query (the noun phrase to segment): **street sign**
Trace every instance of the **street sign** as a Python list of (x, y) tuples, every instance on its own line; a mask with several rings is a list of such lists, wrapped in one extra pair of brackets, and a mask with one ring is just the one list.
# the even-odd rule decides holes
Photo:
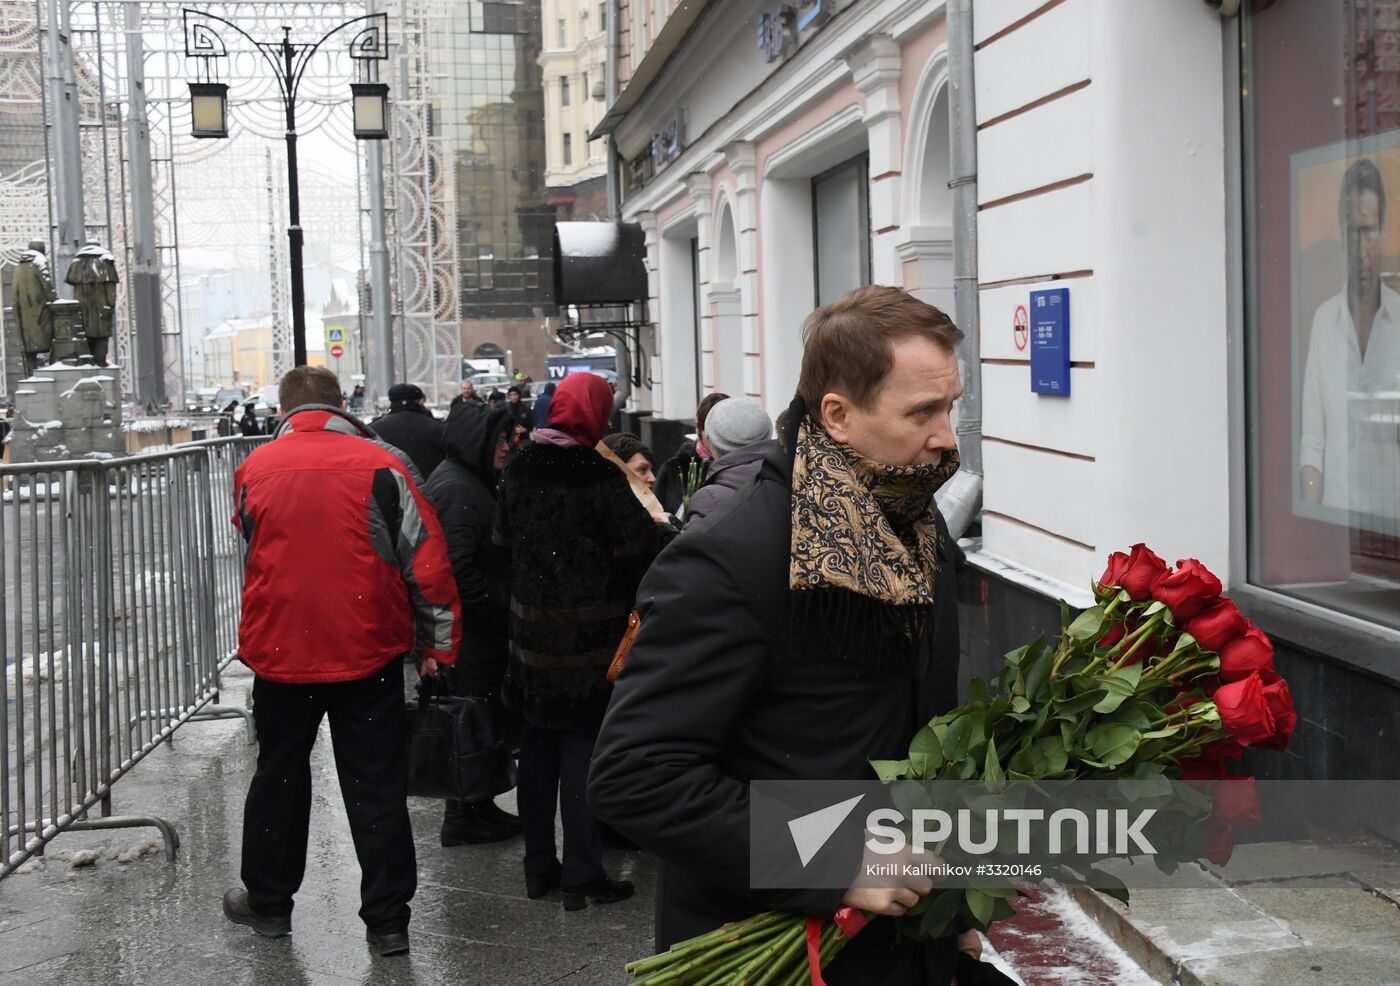
[(1032, 329), (1031, 334), (1031, 365), (1032, 389), (1035, 393), (1067, 396), (1070, 392), (1070, 320), (1068, 287), (1031, 292)]
[(326, 326), (326, 341), (328, 346), (341, 345), (345, 344), (345, 326)]
[(1029, 322), (1027, 310), (1024, 305), (1018, 305), (1013, 316), (1013, 340), (1017, 351), (1025, 351), (1028, 340), (1028, 326)]
[(344, 348), (340, 345), (332, 345), (329, 351), (331, 356), (336, 359), (340, 359), (344, 354)]

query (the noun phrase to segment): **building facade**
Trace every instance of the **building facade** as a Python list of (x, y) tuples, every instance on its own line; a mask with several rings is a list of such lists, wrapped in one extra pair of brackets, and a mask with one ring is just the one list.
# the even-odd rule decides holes
[[(1057, 598), (1083, 605), (1108, 553), (1143, 540), (1168, 559), (1200, 557), (1274, 641), (1303, 718), (1288, 756), (1266, 767), (1283, 776), (1392, 776), (1400, 757), (1373, 742), (1400, 696), (1400, 296), (1391, 291), (1400, 242), (1384, 207), (1400, 179), (1400, 3), (1292, 4), (1211, 5), (1180, 0), (978, 0), (972, 5), (977, 197), (976, 242), (954, 236), (950, 162), (950, 50), (944, 4), (906, 0), (668, 3), (620, 2), (620, 92), (600, 127), (615, 137), (625, 218), (648, 233), (655, 384), (637, 403), (659, 417), (689, 418), (698, 397), (713, 390), (754, 397), (776, 415), (792, 397), (801, 353), (800, 323), (812, 308), (861, 283), (897, 284), (952, 312), (954, 257), (975, 259), (978, 319), (963, 378), (980, 377), (982, 507), (964, 579), (965, 670), (980, 674), (1036, 628), (1058, 626)], [(1032, 358), (1052, 336), (1040, 308), (1053, 298), (1067, 307), (1058, 390), (1039, 388)]]
[(434, 80), (433, 130), (441, 135), (454, 182), (462, 354), (471, 355), (481, 344), (494, 343), (510, 353), (513, 361), (540, 379), (545, 371), (546, 338), (541, 330), (542, 318), (552, 314), (552, 225), (554, 214), (546, 188), (545, 90), (540, 65), (543, 36), (541, 0), (507, 3), (470, 0), (455, 6), (442, 34), (431, 39)]
[(550, 203), (560, 220), (597, 220), (607, 218), (606, 143), (588, 139), (604, 114), (606, 90), (607, 4), (594, 0), (542, 0), (543, 46), (539, 59), (545, 92), (546, 178)]

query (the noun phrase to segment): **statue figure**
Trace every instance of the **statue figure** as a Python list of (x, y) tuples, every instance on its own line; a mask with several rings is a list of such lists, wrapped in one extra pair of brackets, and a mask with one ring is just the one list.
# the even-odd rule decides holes
[(75, 298), (81, 304), (83, 325), (89, 348), (98, 366), (108, 366), (107, 355), (113, 327), (118, 276), (114, 256), (94, 241), (89, 241), (76, 255), (68, 269), (65, 281), (74, 287)]
[(14, 312), (19, 331), (25, 375), (32, 376), (38, 367), (40, 354), (49, 354), (53, 341), (53, 325), (48, 303), (57, 298), (42, 241), (31, 241), (22, 255), (13, 278)]

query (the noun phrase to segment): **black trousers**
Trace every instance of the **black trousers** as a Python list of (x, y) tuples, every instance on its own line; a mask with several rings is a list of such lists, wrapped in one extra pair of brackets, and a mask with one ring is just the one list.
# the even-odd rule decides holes
[(245, 807), (241, 875), (253, 909), (263, 913), (289, 916), (305, 870), (311, 802), (310, 757), (322, 718), (328, 715), (337, 771), (362, 877), (360, 915), (369, 930), (380, 934), (407, 930), (416, 883), (416, 859), (406, 800), (406, 770), (403, 745), (404, 701), (401, 662), (397, 659), (366, 679), (322, 684), (283, 684), (256, 677), (253, 690), (254, 714), (259, 750), (256, 772), (250, 786)]
[(570, 888), (604, 878), (601, 828), (586, 802), (587, 776), (598, 730), (568, 731), (550, 729), (525, 723), (521, 732), (517, 795), (526, 851), (524, 865), (527, 875), (547, 875), (557, 864), (555, 833), (556, 804), (562, 816), (564, 837), (561, 884)]

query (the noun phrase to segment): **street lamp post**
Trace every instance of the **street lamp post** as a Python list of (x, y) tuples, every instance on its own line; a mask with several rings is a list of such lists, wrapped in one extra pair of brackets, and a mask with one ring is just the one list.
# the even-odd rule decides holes
[(314, 44), (296, 43), (290, 39), (290, 27), (284, 26), (282, 38), (274, 42), (258, 41), (231, 21), (216, 15), (187, 8), (183, 10), (186, 57), (198, 59), (197, 79), (190, 83), (193, 137), (227, 138), (227, 84), (218, 80), (216, 59), (227, 57), (226, 47), (210, 21), (231, 29), (251, 42), (266, 59), (279, 83), (285, 110), (289, 203), (289, 244), (295, 366), (307, 364), (303, 267), (303, 232), (300, 215), (295, 106), (298, 88), (313, 54), (334, 34), (352, 25), (365, 24), (350, 43), (349, 52), (359, 67), (360, 78), (351, 85), (355, 136), (360, 139), (384, 139), (387, 135), (387, 85), (378, 81), (378, 62), (388, 59), (386, 13), (367, 14), (336, 25)]

